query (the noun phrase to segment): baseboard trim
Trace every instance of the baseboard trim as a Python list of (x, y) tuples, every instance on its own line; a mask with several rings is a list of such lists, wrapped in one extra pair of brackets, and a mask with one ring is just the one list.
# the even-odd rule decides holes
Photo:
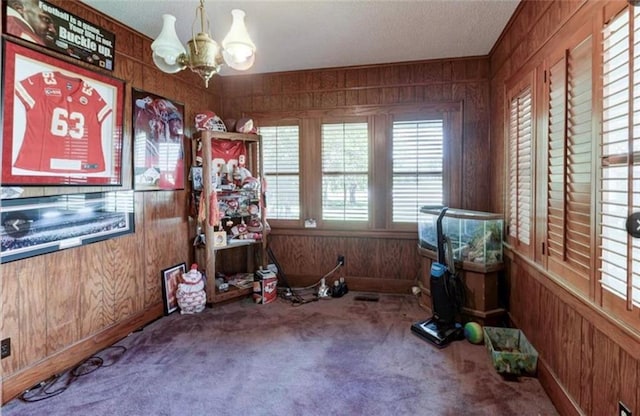
[(140, 313), (132, 316), (86, 339), (80, 341), (42, 360), (7, 377), (2, 379), (2, 405), (20, 395), (23, 391), (55, 374), (60, 373), (76, 365), (85, 359), (120, 340), (135, 330), (145, 325), (163, 315), (163, 304), (159, 303)]

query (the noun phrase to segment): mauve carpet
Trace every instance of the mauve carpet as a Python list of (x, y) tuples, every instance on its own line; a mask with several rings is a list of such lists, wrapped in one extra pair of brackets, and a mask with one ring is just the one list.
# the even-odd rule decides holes
[[(381, 295), (379, 302), (357, 301), (350, 292), (343, 298), (323, 300), (295, 307), (282, 300), (265, 305), (255, 305), (248, 299), (208, 309), (197, 315), (174, 314), (160, 319), (116, 343), (128, 349), (123, 355), (119, 349), (110, 348), (96, 354), (104, 359), (104, 366), (88, 374), (76, 378), (62, 394), (32, 404), (16, 399), (2, 407), (3, 416), (22, 415), (146, 415), (395, 415), (558, 415), (536, 378), (523, 378), (508, 382), (494, 371), (485, 346), (457, 340), (445, 349), (438, 349), (411, 333), (410, 324), (428, 317), (414, 297), (401, 295)], [(66, 374), (58, 383), (64, 386)]]

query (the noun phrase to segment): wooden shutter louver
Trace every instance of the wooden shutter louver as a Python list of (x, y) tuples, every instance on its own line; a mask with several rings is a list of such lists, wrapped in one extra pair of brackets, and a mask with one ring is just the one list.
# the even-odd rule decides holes
[(532, 169), (531, 165), (532, 153), (532, 99), (531, 88), (528, 86), (510, 101), (510, 121), (509, 126), (510, 160), (509, 171), (510, 177), (509, 188), (509, 235), (515, 239), (516, 244), (522, 244), (526, 246), (530, 245), (531, 223), (532, 186)]
[(564, 57), (549, 68), (548, 91), (549, 107), (548, 111), (547, 198), (547, 252), (549, 269), (563, 275), (585, 293), (589, 294), (589, 286), (591, 265), (591, 231), (592, 135), (592, 41), (590, 36), (573, 48), (566, 51)]
[(625, 226), (627, 216), (640, 210), (640, 104), (640, 32), (638, 23), (640, 11), (635, 8), (630, 8), (614, 18), (603, 28), (603, 110), (602, 117), (600, 221), (601, 252), (600, 261), (601, 284), (604, 289), (624, 301), (625, 307), (629, 311), (640, 306), (640, 246), (637, 240), (627, 234)]
[(566, 59), (565, 57), (548, 70), (548, 95), (549, 99), (548, 122), (548, 148), (547, 161), (548, 165), (547, 184), (547, 255), (553, 257), (564, 258), (565, 223), (565, 200), (564, 196), (565, 188), (565, 148), (566, 116)]

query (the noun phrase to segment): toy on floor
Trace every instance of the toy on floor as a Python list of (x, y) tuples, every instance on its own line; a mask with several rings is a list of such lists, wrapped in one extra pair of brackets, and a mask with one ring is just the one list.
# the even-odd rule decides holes
[(481, 344), (483, 341), (483, 331), (481, 325), (475, 322), (467, 322), (464, 327), (464, 335), (466, 339), (470, 342), (474, 344)]
[(206, 293), (204, 289), (204, 285), (205, 283), (201, 272), (198, 271), (198, 267), (196, 263), (192, 264), (189, 272), (183, 274), (182, 281), (179, 285), (176, 293), (178, 305), (180, 308), (180, 314), (192, 314), (201, 312), (204, 310), (206, 302)]

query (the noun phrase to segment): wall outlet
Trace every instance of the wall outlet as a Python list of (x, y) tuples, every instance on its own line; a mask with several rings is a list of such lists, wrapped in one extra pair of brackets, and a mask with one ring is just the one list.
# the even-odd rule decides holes
[(619, 401), (619, 411), (618, 415), (621, 416), (632, 416), (632, 412), (629, 409), (623, 402)]
[(345, 257), (342, 255), (338, 255), (337, 262), (337, 264), (339, 264), (343, 266), (345, 266)]
[(0, 359), (3, 359), (11, 355), (11, 339), (9, 338), (4, 338), (0, 343), (0, 350), (1, 354), (0, 355)]

